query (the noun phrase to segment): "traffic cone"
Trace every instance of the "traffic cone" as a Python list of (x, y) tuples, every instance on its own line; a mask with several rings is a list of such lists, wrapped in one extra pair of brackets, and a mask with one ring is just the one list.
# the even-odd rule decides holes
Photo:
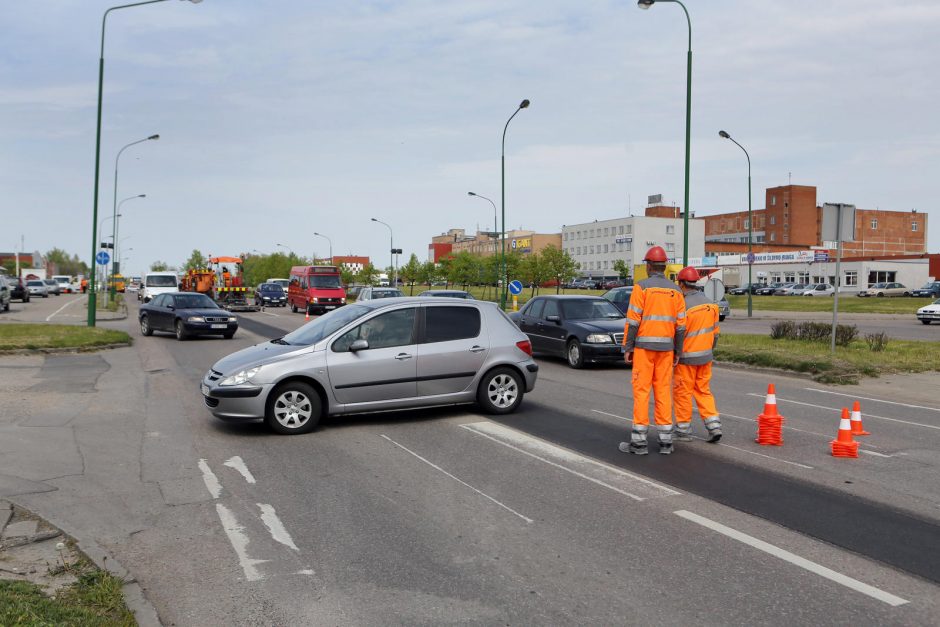
[(866, 436), (871, 434), (864, 429), (861, 417), (860, 406), (860, 402), (855, 401), (853, 405), (853, 409), (851, 413), (851, 430), (853, 436)]
[(310, 315), (309, 308), (307, 307), (305, 307), (305, 321), (309, 321), (310, 319)]
[(763, 412), (757, 417), (758, 431), (756, 442), (762, 445), (767, 445), (780, 446), (783, 444), (782, 433), (782, 426), (784, 421), (784, 417), (778, 413), (774, 385), (769, 383)]
[(836, 457), (853, 458), (858, 458), (858, 453), (859, 443), (853, 440), (850, 416), (848, 408), (843, 408), (837, 438), (830, 442), (832, 456)]

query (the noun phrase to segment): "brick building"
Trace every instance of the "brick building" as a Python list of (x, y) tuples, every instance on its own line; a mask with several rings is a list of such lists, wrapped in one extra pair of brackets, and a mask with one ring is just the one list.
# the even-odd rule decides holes
[(332, 265), (340, 266), (345, 268), (354, 272), (360, 272), (364, 267), (370, 263), (370, 258), (367, 256), (358, 256), (348, 255), (346, 256), (334, 256), (332, 259)]
[[(471, 236), (467, 235), (463, 229), (451, 229), (446, 233), (439, 236), (432, 237), (432, 241), (429, 245), (429, 259), (435, 262), (448, 255), (455, 255), (465, 251), (475, 255), (488, 256), (498, 253), (502, 250), (498, 234), (495, 238), (491, 233), (478, 233)], [(550, 245), (561, 248), (562, 237), (560, 233), (548, 234), (542, 234), (527, 230), (512, 230), (506, 232), (506, 247), (507, 253), (515, 251), (522, 254), (537, 253)]]
[[(766, 189), (765, 208), (753, 210), (753, 243), (755, 252), (777, 252), (800, 249), (823, 245), (821, 233), (822, 223), (822, 208), (817, 202), (816, 186), (788, 185)], [(844, 243), (843, 255), (918, 255), (926, 252), (927, 214), (915, 212), (860, 209), (856, 209), (855, 241)], [(742, 211), (705, 216), (705, 249), (707, 253), (734, 253), (746, 251), (748, 238), (748, 211)]]

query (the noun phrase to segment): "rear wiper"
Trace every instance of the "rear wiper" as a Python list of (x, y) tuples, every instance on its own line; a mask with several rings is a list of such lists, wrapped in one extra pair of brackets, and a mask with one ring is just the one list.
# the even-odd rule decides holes
[(281, 338), (275, 338), (270, 341), (270, 342), (275, 344), (290, 345), (290, 343), (286, 341)]

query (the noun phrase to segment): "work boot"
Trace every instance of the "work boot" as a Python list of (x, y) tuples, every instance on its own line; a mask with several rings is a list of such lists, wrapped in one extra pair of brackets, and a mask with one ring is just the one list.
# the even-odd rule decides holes
[(689, 442), (693, 441), (691, 426), (691, 422), (684, 422), (682, 423), (677, 423), (675, 431), (674, 440), (682, 442)]
[(631, 432), (631, 438), (630, 442), (622, 442), (618, 445), (621, 452), (639, 455), (644, 455), (648, 454), (647, 437), (647, 427), (643, 426), (634, 426)]
[(660, 447), (659, 452), (662, 454), (667, 455), (672, 453), (674, 449), (673, 440), (674, 429), (672, 424), (667, 425), (657, 425), (659, 443)]
[(705, 425), (709, 436), (707, 441), (711, 443), (716, 443), (722, 438), (722, 432), (719, 417), (715, 416), (705, 420)]
[(660, 441), (659, 449), (659, 453), (663, 455), (668, 455), (673, 453), (674, 449), (674, 444), (671, 442), (665, 443)]

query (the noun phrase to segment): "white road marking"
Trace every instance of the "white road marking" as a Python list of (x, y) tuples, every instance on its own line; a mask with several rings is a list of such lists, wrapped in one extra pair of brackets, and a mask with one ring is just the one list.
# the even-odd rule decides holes
[(593, 409), (591, 411), (599, 414), (624, 420), (628, 422), (632, 422), (632, 419), (599, 410)]
[[(783, 463), (793, 465), (807, 469), (814, 469), (814, 467), (807, 465), (778, 458), (764, 454), (720, 442), (717, 442), (717, 446), (730, 448), (736, 450), (750, 454), (762, 457)], [(705, 439), (694, 435), (691, 437), (702, 441), (706, 441)]]
[(295, 574), (302, 575), (314, 575), (315, 571), (311, 569), (304, 569), (295, 573)]
[(879, 453), (880, 452), (871, 451), (863, 449), (859, 449), (859, 452), (879, 457), (886, 458), (892, 458), (893, 456), (891, 455)]
[[(834, 436), (819, 433), (784, 425), (782, 425), (782, 429), (790, 430), (813, 435), (831, 440)], [(738, 416), (722, 412), (721, 417), (728, 417), (750, 422), (757, 424), (755, 419)], [(860, 445), (878, 449), (879, 447), (859, 440)]]
[(250, 484), (255, 484), (256, 481), (252, 474), (240, 456), (235, 456), (224, 462), (224, 466), (230, 467), (238, 471), (245, 479)]
[(831, 391), (827, 390), (807, 387), (804, 390), (841, 396), (852, 398), (856, 400), (864, 400), (887, 404), (891, 404), (910, 408), (923, 409), (938, 412), (940, 412), (940, 408), (923, 406), (885, 400), (867, 397), (864, 397)]
[[(863, 418), (871, 418), (884, 420), (932, 429), (940, 430), (940, 426), (923, 424), (899, 419), (881, 416), (868, 413), (864, 413)], [(784, 399), (779, 399), (784, 402), (832, 411), (841, 412), (841, 408), (835, 408), (822, 406), (803, 402)], [(751, 393), (749, 393), (748, 396), (763, 397), (763, 395)]]
[(205, 459), (200, 459), (198, 465), (202, 473), (204, 482), (208, 490), (214, 499), (218, 499), (222, 492), (222, 487), (217, 477), (208, 465)]
[(272, 505), (259, 503), (258, 506), (261, 511), (261, 518), (274, 540), (294, 550), (299, 552), (298, 548), (294, 543), (290, 535), (277, 515), (275, 509)]
[(276, 317), (280, 317), (280, 315), (278, 314), (272, 313), (265, 311), (260, 311), (260, 313), (264, 313), (263, 314)]
[(535, 522), (534, 520), (523, 515), (490, 496), (458, 478), (445, 470), (390, 438), (383, 434), (380, 436), (418, 459), (428, 465), (489, 500), (497, 505), (529, 523)]
[[(625, 471), (619, 468), (602, 463), (561, 447), (546, 442), (501, 425), (489, 422), (459, 425), (465, 429), (521, 453), (586, 480), (639, 501), (645, 500), (649, 497), (637, 496), (611, 483), (626, 478), (633, 482), (643, 483), (666, 495), (677, 495), (681, 493), (646, 478)], [(546, 458), (551, 457), (568, 463), (584, 466), (584, 473)], [(590, 470), (602, 475), (603, 480), (587, 475)], [(538, 455), (524, 448), (532, 449), (542, 454)]]
[(825, 578), (894, 607), (908, 603), (909, 601), (825, 567), (795, 554), (724, 525), (686, 510), (680, 510), (673, 513), (681, 517), (778, 558)]
[(250, 540), (245, 533), (244, 527), (239, 524), (233, 513), (221, 503), (217, 503), (216, 508), (224, 530), (238, 558), (240, 564), (248, 581), (257, 581), (265, 578), (255, 566), (269, 561), (250, 558), (246, 550)]
[(44, 321), (48, 322), (55, 316), (68, 307), (76, 302), (78, 302), (82, 299), (73, 299), (68, 302), (47, 317)]

